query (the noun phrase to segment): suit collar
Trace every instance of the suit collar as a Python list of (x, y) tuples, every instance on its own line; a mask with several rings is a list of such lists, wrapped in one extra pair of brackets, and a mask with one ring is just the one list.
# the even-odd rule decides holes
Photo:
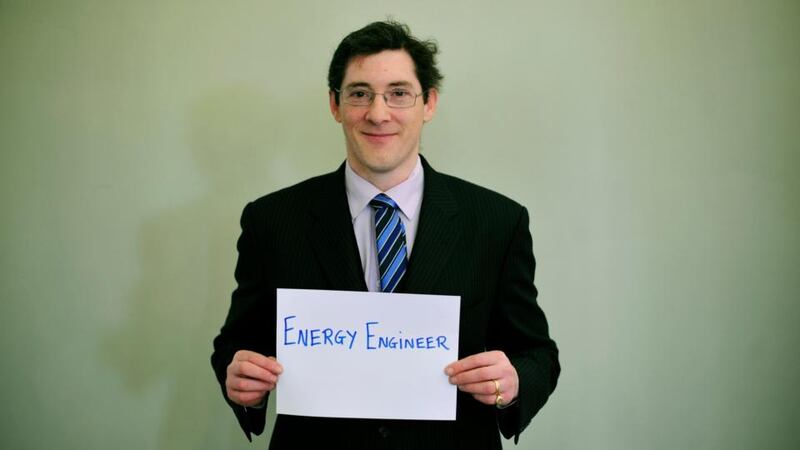
[(425, 179), (419, 222), (413, 250), (409, 263), (407, 275), (401, 287), (406, 292), (426, 293), (433, 292), (439, 277), (451, 252), (460, 235), (462, 226), (458, 226), (458, 205), (447, 185), (445, 177), (434, 170), (423, 156), (421, 158)]
[(355, 218), (364, 210), (375, 196), (383, 192), (397, 203), (402, 213), (410, 220), (414, 220), (419, 213), (424, 185), (424, 175), (420, 157), (418, 156), (416, 165), (407, 179), (386, 191), (382, 191), (354, 171), (346, 160), (345, 165), (345, 174), (344, 174), (346, 190), (351, 217)]
[(339, 290), (367, 290), (357, 245), (354, 233), (345, 190), (344, 163), (335, 171), (319, 178), (319, 186), (315, 189), (314, 196), (310, 203), (311, 207), (311, 214), (313, 218), (309, 236), (321, 265), (326, 274), (332, 289)]
[[(344, 174), (345, 167), (344, 162), (336, 171), (318, 178), (319, 185), (315, 192), (314, 198), (310, 201), (312, 220), (309, 237), (332, 288), (338, 290), (367, 290), (362, 266), (354, 233), (345, 189)], [(421, 293), (433, 292), (440, 275), (461, 233), (461, 227), (458, 222), (459, 207), (446, 183), (446, 177), (435, 171), (425, 158), (421, 156), (425, 179), (420, 217), (413, 250), (406, 275), (399, 288), (400, 292)]]

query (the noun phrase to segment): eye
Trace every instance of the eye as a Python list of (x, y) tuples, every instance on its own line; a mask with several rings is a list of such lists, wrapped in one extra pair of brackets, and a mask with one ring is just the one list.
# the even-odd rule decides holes
[(353, 89), (348, 92), (348, 98), (352, 98), (356, 99), (367, 98), (371, 97), (371, 95), (370, 91), (363, 89)]
[(398, 98), (402, 98), (411, 96), (412, 95), (410, 91), (405, 89), (394, 89), (390, 91), (392, 97)]

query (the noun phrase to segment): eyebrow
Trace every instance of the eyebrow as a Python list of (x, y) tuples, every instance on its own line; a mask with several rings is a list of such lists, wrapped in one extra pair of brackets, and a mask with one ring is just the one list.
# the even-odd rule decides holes
[[(362, 81), (357, 81), (349, 83), (344, 88), (356, 88), (363, 87), (367, 88), (372, 89), (372, 87), (369, 83)], [(388, 87), (413, 87), (413, 83), (406, 81), (395, 81), (388, 84)]]

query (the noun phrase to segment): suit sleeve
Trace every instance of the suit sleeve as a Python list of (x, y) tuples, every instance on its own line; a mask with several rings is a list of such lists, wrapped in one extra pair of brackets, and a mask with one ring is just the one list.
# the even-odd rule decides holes
[(238, 259), (235, 271), (237, 286), (232, 295), (230, 308), (225, 322), (219, 334), (213, 341), (214, 350), (211, 357), (211, 363), (225, 399), (233, 411), (248, 440), (252, 440), (251, 434), (259, 435), (264, 431), (266, 408), (245, 408), (231, 401), (226, 394), (225, 384), (227, 368), (236, 352), (243, 349), (254, 351), (264, 355), (274, 355), (274, 332), (271, 336), (265, 324), (274, 323), (274, 308), (270, 308), (270, 299), (274, 294), (274, 289), (270, 290), (265, 279), (266, 269), (265, 248), (263, 236), (263, 227), (259, 227), (254, 203), (246, 205), (240, 220), (242, 231), (237, 243)]
[(499, 428), (505, 438), (514, 437), (514, 443), (518, 442), (519, 435), (545, 403), (555, 388), (560, 371), (557, 346), (549, 336), (548, 325), (544, 314), (537, 302), (537, 290), (534, 284), (535, 264), (527, 210), (521, 206), (506, 254), (498, 286), (498, 292), (490, 325), (489, 340), (490, 349), (499, 349), (504, 351), (517, 371), (519, 379), (519, 391), (516, 403), (508, 408), (497, 411)]

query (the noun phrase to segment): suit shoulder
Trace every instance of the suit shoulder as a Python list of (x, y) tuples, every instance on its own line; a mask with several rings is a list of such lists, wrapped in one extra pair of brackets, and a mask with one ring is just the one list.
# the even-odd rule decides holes
[(460, 203), (470, 205), (485, 205), (494, 209), (499, 209), (513, 211), (517, 211), (525, 207), (521, 204), (505, 195), (493, 190), (451, 175), (441, 173), (437, 173), (454, 196)]
[(251, 202), (248, 206), (257, 210), (264, 210), (288, 208), (296, 208), (308, 200), (336, 185), (337, 175), (340, 173), (337, 171), (313, 177), (292, 185), (267, 194)]

